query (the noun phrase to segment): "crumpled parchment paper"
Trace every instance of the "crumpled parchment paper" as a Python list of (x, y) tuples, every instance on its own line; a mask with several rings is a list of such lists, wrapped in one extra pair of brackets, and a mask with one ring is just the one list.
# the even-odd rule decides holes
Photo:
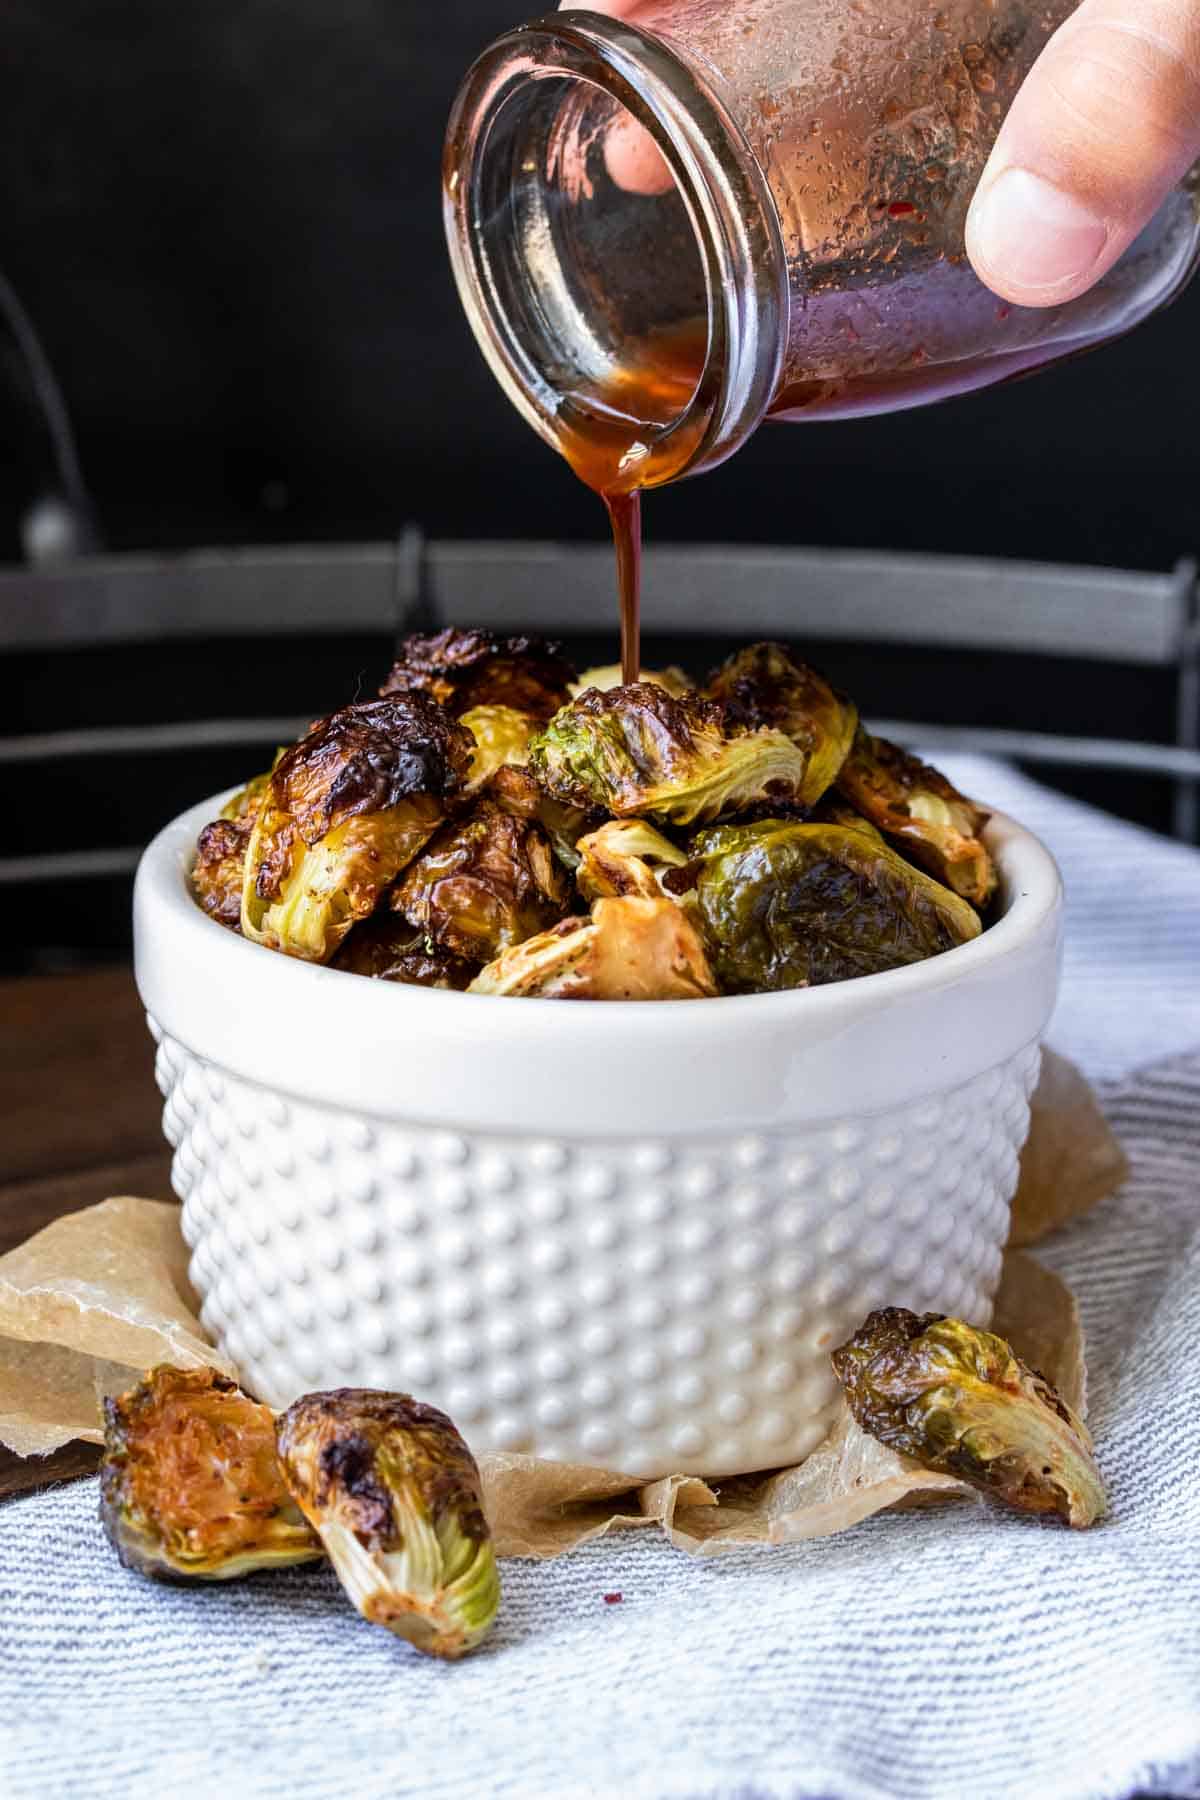
[[(237, 1374), (206, 1338), (187, 1276), (188, 1255), (175, 1204), (121, 1196), (59, 1219), (0, 1260), (0, 1441), (22, 1457), (40, 1458), (73, 1440), (102, 1443), (101, 1399), (131, 1385), (145, 1368), (162, 1361), (186, 1367), (209, 1364)], [(661, 1529), (677, 1547), (699, 1556), (751, 1543), (777, 1544), (837, 1532), (886, 1507), (977, 1500), (971, 1489), (949, 1477), (928, 1473), (866, 1436), (843, 1409), (823, 1443), (797, 1468), (708, 1482), (676, 1474), (639, 1487), (619, 1473), (504, 1454), (480, 1456), (486, 1502), (500, 1555), (554, 1557), (608, 1531), (646, 1526)], [(1028, 1244), (1088, 1209), (1121, 1185), (1126, 1162), (1086, 1081), (1073, 1066), (1047, 1051), (1014, 1209), (1013, 1243)], [(1086, 1404), (1083, 1342), (1075, 1300), (1062, 1281), (1018, 1249), (1008, 1250), (992, 1325), (1082, 1413)]]

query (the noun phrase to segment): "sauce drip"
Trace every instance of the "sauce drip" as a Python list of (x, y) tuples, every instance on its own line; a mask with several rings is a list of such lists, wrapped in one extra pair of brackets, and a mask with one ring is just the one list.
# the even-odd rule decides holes
[[(577, 476), (604, 500), (613, 531), (620, 605), (622, 681), (637, 681), (640, 669), (641, 489), (663, 485), (684, 470), (697, 448), (707, 421), (704, 407), (690, 411), (707, 355), (707, 321), (694, 319), (648, 336), (628, 362), (604, 381), (568, 391), (559, 418), (559, 446)], [(957, 394), (1024, 373), (1044, 359), (1038, 343), (1001, 354), (995, 350), (943, 366), (914, 353), (907, 368), (879, 367), (867, 352), (817, 376), (796, 368), (786, 370), (766, 415), (772, 420), (835, 419), (886, 413)]]
[(613, 373), (606, 382), (568, 392), (559, 420), (561, 449), (577, 476), (604, 500), (613, 532), (620, 608), (622, 682), (636, 682), (640, 673), (640, 604), (642, 547), (641, 492), (644, 487), (662, 485), (685, 467), (703, 430), (704, 419), (677, 424), (687, 413), (706, 358), (706, 325), (699, 323), (650, 339), (642, 356)]
[(640, 600), (642, 544), (641, 515), (641, 490), (635, 489), (628, 493), (604, 495), (613, 533), (616, 558), (620, 616), (621, 661), (622, 681), (625, 685), (638, 681), (640, 674)]

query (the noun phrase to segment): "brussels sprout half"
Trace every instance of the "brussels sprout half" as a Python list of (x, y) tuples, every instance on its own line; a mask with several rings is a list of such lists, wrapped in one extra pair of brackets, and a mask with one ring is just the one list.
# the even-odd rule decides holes
[(833, 689), (821, 674), (778, 643), (760, 642), (739, 650), (709, 677), (705, 692), (725, 706), (728, 718), (748, 728), (769, 727), (782, 731), (808, 756), (805, 803), (812, 805), (833, 783), (851, 748), (859, 716), (853, 702)]
[(592, 688), (558, 712), (530, 749), (530, 770), (545, 791), (563, 803), (623, 817), (644, 816), (686, 826), (762, 806), (807, 806), (820, 796), (810, 785), (811, 757), (785, 734), (775, 729), (730, 730), (723, 707), (695, 693), (675, 696), (647, 681), (600, 692)]
[(328, 961), (353, 925), (373, 912), (381, 894), (434, 832), (444, 816), (445, 797), (458, 791), (468, 774), (473, 739), (435, 704), (418, 695), (356, 704), (324, 718), (279, 760), (253, 828), (245, 860), (240, 927), (246, 938), (312, 961)]
[(578, 840), (576, 847), (580, 860), (575, 880), (580, 893), (587, 901), (629, 894), (658, 900), (664, 893), (659, 876), (664, 869), (686, 867), (689, 856), (645, 820), (632, 819), (609, 822)]
[(123, 1564), (140, 1573), (167, 1582), (232, 1580), (260, 1569), (321, 1560), (322, 1547), (288, 1494), (276, 1457), (273, 1415), (218, 1372), (208, 1368), (184, 1370), (164, 1365), (152, 1369), (128, 1392), (105, 1401), (105, 1450), (100, 1473), (100, 1519)]
[(390, 905), (442, 949), (462, 958), (482, 964), (562, 917), (569, 887), (548, 839), (537, 823), (518, 818), (483, 800), (469, 817), (446, 826), (413, 862), (392, 895)]
[(362, 1616), (404, 1638), (426, 1654), (454, 1660), (476, 1646), (494, 1623), (500, 1600), (499, 1574), (482, 1503), (479, 1473), (472, 1455), (448, 1416), (407, 1396), (360, 1389), (341, 1389), (301, 1397), (277, 1420), (276, 1441), (284, 1478), (297, 1505), (315, 1528), (351, 1601)]
[(1075, 1527), (1091, 1526), (1108, 1508), (1087, 1428), (1043, 1377), (1027, 1367), (1003, 1339), (956, 1319), (889, 1308), (873, 1312), (850, 1340), (831, 1355), (854, 1417), (866, 1432), (927, 1468), (959, 1477), (991, 1499), (1022, 1513), (1056, 1514)]
[(980, 920), (971, 906), (858, 828), (768, 819), (754, 824), (720, 826), (697, 834), (691, 845), (696, 895), (716, 975), (724, 992), (743, 993), (817, 985), (893, 968), (937, 954), (980, 934)]
[(593, 812), (561, 803), (543, 791), (528, 768), (508, 765), (499, 769), (488, 784), (487, 797), (496, 806), (515, 817), (537, 822), (546, 834), (560, 863), (571, 872), (577, 870), (580, 858), (577, 846), (581, 835), (599, 823), (600, 817)]
[(413, 634), (402, 642), (400, 655), (380, 690), (383, 695), (424, 694), (444, 705), (456, 717), (481, 706), (503, 706), (547, 720), (568, 699), (576, 671), (559, 644), (528, 636), (501, 638), (488, 631), (448, 629), (432, 635)]
[(714, 996), (717, 990), (700, 937), (684, 911), (668, 898), (622, 897), (597, 900), (588, 919), (572, 918), (510, 949), (481, 971), (469, 988), (472, 993), (579, 1000), (685, 1000)]
[(425, 931), (412, 925), (399, 914), (383, 909), (352, 927), (329, 965), (339, 970), (389, 982), (461, 991), (467, 987), (479, 967), (439, 947)]
[(838, 787), (847, 799), (901, 849), (902, 853), (978, 908), (985, 907), (996, 890), (997, 877), (991, 857), (980, 837), (990, 814), (956, 790), (940, 772), (885, 739), (874, 737), (860, 726), (851, 751), (838, 776)]
[(196, 853), (191, 876), (194, 893), (203, 911), (220, 924), (235, 930), (240, 928), (245, 859), (252, 831), (252, 821), (221, 817), (204, 826), (197, 840)]
[(532, 714), (518, 711), (509, 706), (489, 705), (474, 707), (461, 715), (460, 722), (471, 734), (474, 741), (468, 778), (462, 790), (462, 798), (472, 798), (485, 788), (501, 768), (522, 766), (527, 762), (529, 743), (540, 728), (541, 721)]
[[(240, 929), (243, 884), (246, 852), (256, 818), (270, 787), (270, 770), (254, 777), (227, 802), (216, 819), (202, 829), (197, 841), (196, 856), (192, 870), (192, 886), (201, 908), (217, 922), (234, 930)], [(285, 752), (276, 752), (275, 765)]]

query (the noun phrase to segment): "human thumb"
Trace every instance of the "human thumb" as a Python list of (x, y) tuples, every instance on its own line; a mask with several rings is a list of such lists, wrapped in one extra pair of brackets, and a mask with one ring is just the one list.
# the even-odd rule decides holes
[(1200, 0), (1087, 0), (1054, 34), (1022, 86), (1001, 129), (968, 214), (966, 248), (979, 279), (1007, 301), (1028, 306), (1058, 305), (1085, 292), (1113, 265), (1200, 154)]

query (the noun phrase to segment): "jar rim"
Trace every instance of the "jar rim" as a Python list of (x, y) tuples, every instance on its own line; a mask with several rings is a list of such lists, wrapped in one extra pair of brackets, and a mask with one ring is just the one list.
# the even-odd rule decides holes
[(460, 86), (448, 121), (443, 164), (444, 223), (454, 276), (468, 321), (491, 370), (518, 411), (554, 447), (561, 448), (560, 397), (521, 339), (505, 310), (480, 228), (480, 176), (493, 126), (527, 81), (559, 76), (589, 84), (609, 95), (646, 128), (666, 163), (690, 219), (703, 269), (708, 308), (707, 349), (692, 397), (674, 418), (656, 427), (640, 485), (649, 487), (714, 466), (738, 448), (759, 425), (775, 392), (789, 321), (789, 284), (779, 216), (766, 178), (737, 121), (705, 71), (668, 40), (630, 22), (573, 9), (532, 21), (498, 37), (473, 63)]

